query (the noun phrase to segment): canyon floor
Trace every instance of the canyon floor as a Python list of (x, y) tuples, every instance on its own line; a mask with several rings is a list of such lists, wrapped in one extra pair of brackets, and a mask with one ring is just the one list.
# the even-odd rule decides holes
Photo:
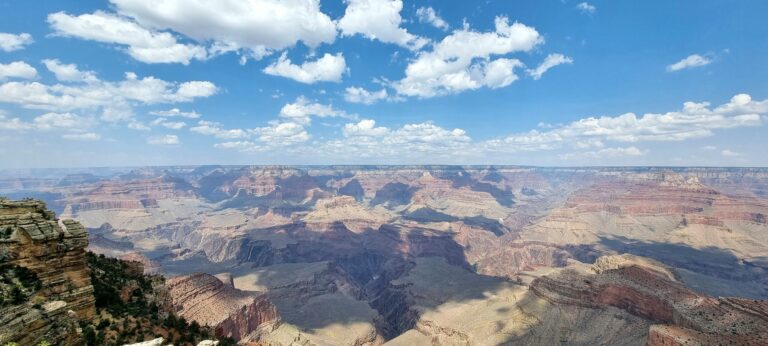
[(554, 344), (585, 345), (768, 344), (768, 168), (577, 168), (414, 166), (336, 166), (278, 167), (200, 166), (182, 167), (0, 171), (0, 196), (41, 198), (60, 218), (78, 220), (89, 232), (89, 251), (143, 263), (144, 271), (166, 275), (176, 309), (181, 316), (215, 328), (219, 334), (247, 342), (275, 345), (546, 345)]

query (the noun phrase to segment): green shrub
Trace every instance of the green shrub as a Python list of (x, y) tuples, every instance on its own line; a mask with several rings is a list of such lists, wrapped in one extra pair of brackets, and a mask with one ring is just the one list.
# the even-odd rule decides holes
[(19, 285), (14, 285), (11, 289), (10, 293), (11, 299), (11, 303), (17, 305), (22, 303), (26, 300), (26, 296), (23, 292)]

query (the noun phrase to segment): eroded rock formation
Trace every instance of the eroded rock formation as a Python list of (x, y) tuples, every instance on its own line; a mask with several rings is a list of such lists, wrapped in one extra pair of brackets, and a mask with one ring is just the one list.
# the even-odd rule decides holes
[(606, 306), (613, 306), (660, 325), (650, 327), (648, 345), (682, 345), (688, 342), (698, 342), (704, 344), (733, 344), (754, 345), (768, 340), (768, 313), (765, 302), (749, 301), (741, 299), (711, 297), (695, 293), (677, 281), (675, 271), (657, 262), (628, 255), (601, 257), (588, 271), (565, 269), (555, 274), (537, 278), (530, 286), (531, 291), (540, 297), (554, 304), (580, 306), (597, 309)]
[(236, 340), (244, 339), (252, 332), (266, 324), (276, 328), (279, 324), (279, 318), (275, 307), (264, 294), (241, 291), (229, 285), (226, 285), (217, 278), (211, 275), (202, 273), (187, 276), (175, 277), (167, 280), (166, 284), (171, 296), (174, 307), (178, 314), (191, 321), (196, 321), (201, 324), (213, 327), (218, 337), (230, 337)]
[(0, 311), (0, 343), (14, 341), (23, 344), (37, 344), (43, 341), (73, 344), (79, 337), (74, 331), (76, 321), (90, 319), (95, 313), (95, 301), (88, 268), (85, 259), (85, 249), (88, 243), (86, 231), (79, 223), (69, 220), (59, 221), (52, 212), (46, 209), (45, 204), (36, 200), (11, 201), (0, 198), (0, 268), (16, 272), (20, 268), (31, 273), (37, 284), (24, 286), (24, 279), (13, 278), (3, 284), (3, 297), (10, 291), (13, 301), (5, 301)]

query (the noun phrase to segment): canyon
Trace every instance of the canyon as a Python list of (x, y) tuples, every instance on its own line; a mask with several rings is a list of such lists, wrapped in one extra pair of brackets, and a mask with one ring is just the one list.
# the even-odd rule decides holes
[[(138, 263), (141, 272), (165, 275), (171, 307), (178, 315), (245, 344), (300, 345), (393, 345), (620, 344), (631, 345), (736, 344), (751, 345), (768, 344), (768, 168), (614, 168), (610, 167), (548, 168), (508, 166), (182, 166), (98, 169), (58, 169), (0, 172), (0, 196), (40, 198), (65, 221), (57, 221), (39, 204), (30, 203), (33, 216), (15, 221), (37, 243), (63, 236), (65, 246), (56, 248), (55, 257), (71, 258), (68, 251), (89, 251)], [(72, 274), (73, 294), (61, 297), (78, 315), (91, 314), (82, 298), (90, 285), (78, 272), (76, 259), (56, 263), (72, 267), (62, 271)], [(24, 261), (24, 254), (16, 254), (13, 261)]]

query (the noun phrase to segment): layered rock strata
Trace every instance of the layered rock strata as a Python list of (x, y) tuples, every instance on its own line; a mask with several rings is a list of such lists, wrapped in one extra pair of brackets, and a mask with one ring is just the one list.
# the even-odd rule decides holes
[(186, 276), (175, 277), (167, 280), (166, 285), (170, 293), (174, 307), (179, 315), (191, 321), (196, 321), (200, 324), (214, 327), (217, 337), (228, 337), (238, 340), (246, 338), (248, 334), (267, 324), (276, 327), (280, 324), (276, 308), (265, 295), (236, 289), (230, 285), (226, 285), (216, 277), (206, 274), (195, 274)]
[(692, 341), (704, 344), (724, 344), (755, 345), (768, 340), (768, 310), (765, 302), (731, 298), (716, 298), (695, 293), (678, 282), (674, 270), (656, 262), (628, 255), (601, 257), (587, 272), (568, 269), (534, 280), (529, 288), (533, 293), (553, 304), (579, 306), (598, 309), (608, 306), (616, 307), (660, 325), (649, 329), (648, 345), (682, 345)]
[(12, 201), (0, 198), (0, 268), (14, 268), (21, 267), (34, 274), (39, 282), (36, 288), (23, 293), (27, 296), (26, 303), (0, 307), (0, 345), (11, 340), (23, 344), (36, 344), (43, 340), (50, 342), (72, 343), (71, 337), (77, 337), (72, 333), (75, 319), (86, 320), (92, 318), (95, 313), (95, 300), (88, 267), (85, 260), (85, 249), (88, 243), (86, 230), (78, 223), (70, 220), (57, 220), (53, 212), (47, 210), (44, 203), (34, 200)]

